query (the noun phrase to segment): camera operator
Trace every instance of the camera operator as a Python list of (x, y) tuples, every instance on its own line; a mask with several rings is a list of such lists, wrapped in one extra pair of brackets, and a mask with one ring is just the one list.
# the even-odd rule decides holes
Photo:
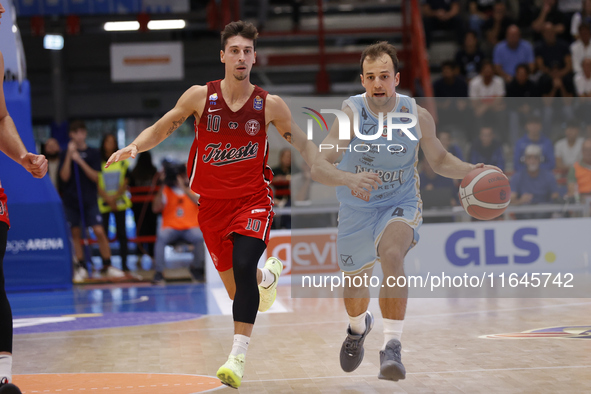
[(157, 234), (157, 239), (155, 247), (155, 273), (152, 283), (161, 284), (165, 282), (163, 272), (165, 265), (165, 246), (181, 241), (193, 244), (193, 260), (190, 267), (190, 272), (195, 281), (204, 281), (204, 245), (203, 236), (198, 224), (198, 206), (199, 196), (190, 189), (185, 165), (164, 162), (164, 184), (153, 200), (153, 212), (162, 212), (162, 222)]

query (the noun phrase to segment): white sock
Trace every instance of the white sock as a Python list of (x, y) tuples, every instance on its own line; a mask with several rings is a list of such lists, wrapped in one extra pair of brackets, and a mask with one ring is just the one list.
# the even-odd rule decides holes
[(392, 339), (398, 339), (400, 342), (403, 329), (404, 320), (397, 320), (383, 318), (383, 322), (384, 338), (384, 343), (381, 350), (384, 350), (388, 342)]
[(267, 288), (273, 284), (275, 280), (275, 275), (272, 273), (266, 268), (262, 268), (261, 270), (262, 276), (262, 280), (260, 284), (258, 284), (264, 288)]
[(364, 312), (360, 315), (355, 317), (349, 316), (351, 333), (355, 334), (360, 335), (364, 333), (366, 329), (366, 312)]
[(1, 380), (4, 376), (5, 377), (7, 378), (9, 382), (12, 382), (12, 355), (0, 355), (0, 378)]
[(247, 351), (250, 339), (249, 337), (243, 335), (237, 334), (235, 334), (232, 349), (230, 354), (234, 356), (238, 356), (239, 354), (243, 354), (245, 355)]

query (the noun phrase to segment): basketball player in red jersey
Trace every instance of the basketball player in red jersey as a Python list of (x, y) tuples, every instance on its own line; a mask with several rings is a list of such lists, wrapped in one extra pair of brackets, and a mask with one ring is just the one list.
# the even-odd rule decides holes
[(129, 146), (114, 153), (106, 164), (126, 159), (154, 147), (166, 138), (190, 116), (195, 116), (196, 137), (190, 152), (187, 168), (192, 190), (200, 195), (199, 219), (205, 242), (230, 298), (234, 300), (233, 311), (235, 335), (232, 350), (227, 362), (219, 369), (217, 375), (224, 384), (236, 388), (240, 386), (244, 369), (245, 356), (258, 309), (265, 312), (272, 304), (276, 295), (276, 285), (283, 264), (272, 256), (261, 271), (257, 269), (257, 263), (267, 245), (273, 214), (273, 195), (269, 185), (272, 179), (272, 171), (267, 165), (268, 152), (267, 127), (272, 123), (286, 140), (296, 147), (308, 164), (312, 166), (317, 148), (292, 121), (290, 110), (283, 100), (250, 83), (249, 74), (256, 60), (255, 45), (258, 32), (252, 24), (240, 21), (228, 24), (222, 32), (220, 57), (225, 66), (225, 79), (211, 82), (204, 86), (192, 86), (181, 96), (175, 107), (154, 124), (142, 132)]
[[(0, 394), (18, 394), (22, 392), (12, 383), (12, 351), (13, 325), (11, 308), (5, 292), (5, 280), (3, 270), (3, 259), (7, 244), (7, 235), (10, 224), (7, 207), (7, 197), (0, 182)], [(17, 131), (14, 123), (7, 110), (4, 97), (3, 84), (0, 83), (0, 150), (12, 159), (21, 165), (36, 178), (42, 178), (46, 174), (48, 167), (48, 162), (45, 156), (33, 154), (27, 151)], [(0, 71), (4, 76), (4, 58), (0, 51)], [(0, 17), (5, 9), (0, 4)]]

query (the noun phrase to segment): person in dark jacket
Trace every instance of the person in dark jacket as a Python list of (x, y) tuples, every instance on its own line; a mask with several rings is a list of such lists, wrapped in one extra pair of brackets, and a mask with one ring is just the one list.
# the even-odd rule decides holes
[(476, 163), (485, 162), (498, 167), (503, 171), (505, 167), (505, 160), (503, 154), (502, 144), (495, 138), (495, 134), (493, 128), (489, 126), (483, 126), (480, 130), (478, 139), (474, 141), (470, 150), (469, 157), (469, 163)]

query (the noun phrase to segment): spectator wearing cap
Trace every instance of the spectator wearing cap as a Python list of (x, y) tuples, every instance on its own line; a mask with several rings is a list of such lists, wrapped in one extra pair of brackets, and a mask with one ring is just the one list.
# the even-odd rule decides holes
[(554, 148), (551, 140), (542, 135), (542, 122), (540, 117), (536, 115), (530, 115), (526, 121), (526, 134), (516, 142), (514, 149), (514, 169), (516, 172), (525, 168), (525, 149), (530, 145), (538, 145), (541, 149), (541, 168), (549, 170), (553, 170), (555, 166)]
[(543, 40), (536, 46), (536, 64), (538, 68), (542, 73), (539, 82), (542, 97), (571, 97), (574, 93), (571, 58), (570, 50), (567, 44), (557, 38), (553, 25), (548, 21), (543, 28)]
[[(542, 155), (542, 148), (536, 144), (529, 144), (524, 151), (524, 158), (525, 166), (513, 175), (510, 182), (511, 186), (511, 204), (516, 205), (526, 205), (548, 203), (559, 200), (560, 196), (558, 186), (556, 180), (552, 171), (541, 167)], [(548, 217), (551, 215), (545, 214), (523, 214), (516, 216), (520, 219), (527, 219)]]
[(506, 40), (500, 42), (495, 46), (493, 54), (493, 61), (497, 74), (500, 76), (508, 83), (515, 77), (517, 66), (521, 64), (527, 64), (529, 71), (534, 71), (535, 60), (533, 48), (529, 42), (521, 39), (521, 33), (519, 27), (514, 24), (507, 28)]
[(580, 161), (582, 157), (582, 147), (584, 139), (580, 135), (580, 124), (574, 120), (570, 120), (565, 124), (564, 131), (565, 137), (557, 141), (554, 146), (556, 162), (556, 168), (565, 171), (572, 167), (576, 163)]
[(579, 26), (579, 38), (574, 42), (570, 46), (570, 51), (572, 59), (572, 67), (575, 74), (582, 72), (582, 62), (584, 58), (591, 58), (591, 25), (584, 23)]

